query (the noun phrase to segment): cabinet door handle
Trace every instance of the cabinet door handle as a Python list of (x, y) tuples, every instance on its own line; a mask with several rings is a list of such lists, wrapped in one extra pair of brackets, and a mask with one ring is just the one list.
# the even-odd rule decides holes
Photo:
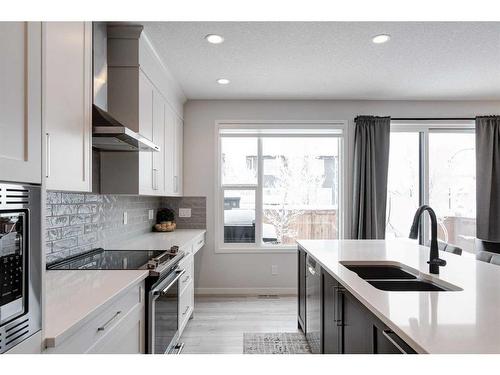
[(51, 149), (50, 140), (50, 135), (47, 131), (46, 136), (46, 178), (49, 178), (50, 174), (50, 147)]
[(337, 302), (335, 306), (334, 313), (334, 322), (335, 320), (337, 326), (343, 326), (343, 299), (342, 288), (340, 287), (334, 287), (334, 295), (335, 293), (334, 300)]
[(390, 336), (395, 333), (394, 332), (390, 330), (382, 330), (382, 333), (385, 338), (393, 345), (403, 354), (409, 354)]
[(182, 280), (182, 284), (183, 283), (187, 282), (190, 278), (190, 275), (186, 275), (186, 277)]
[(182, 316), (185, 316), (189, 310), (190, 306), (186, 306), (186, 308), (184, 312), (183, 311)]
[(153, 169), (153, 190), (158, 190), (158, 169)]
[(97, 329), (99, 331), (103, 331), (118, 317), (121, 313), (121, 311), (117, 311), (113, 317), (109, 319), (106, 323)]

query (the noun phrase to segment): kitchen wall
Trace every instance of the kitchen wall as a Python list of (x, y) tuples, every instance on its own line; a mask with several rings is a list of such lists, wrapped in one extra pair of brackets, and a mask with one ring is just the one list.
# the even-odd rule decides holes
[[(100, 247), (111, 249), (115, 243), (149, 232), (156, 221), (156, 213), (159, 208), (168, 207), (175, 209), (177, 217), (179, 207), (192, 208), (192, 218), (179, 218), (178, 223), (178, 228), (204, 228), (206, 224), (205, 205), (205, 197), (181, 197), (170, 198), (115, 195), (106, 195), (49, 191), (47, 195), (46, 222), (46, 256), (48, 262)], [(148, 213), (150, 209), (154, 210), (154, 220), (148, 220)], [(123, 214), (126, 210), (127, 214), (127, 225), (123, 224)]]
[[(206, 197), (167, 197), (162, 199), (162, 207), (169, 208), (175, 211), (176, 223), (178, 229), (206, 229)], [(191, 208), (191, 217), (179, 217), (179, 208)]]
[[(192, 196), (207, 196), (207, 245), (196, 255), (195, 266), (198, 293), (294, 293), (296, 285), (296, 253), (259, 253), (235, 254), (215, 253), (214, 230), (216, 225), (214, 207), (214, 198), (216, 173), (215, 166), (215, 121), (223, 120), (347, 120), (349, 124), (348, 143), (352, 139), (354, 118), (360, 114), (387, 115), (395, 117), (473, 117), (477, 115), (500, 113), (500, 101), (344, 101), (312, 100), (306, 101), (268, 100), (189, 100), (184, 107), (184, 194)], [(271, 265), (278, 265), (278, 275), (271, 275)], [(352, 165), (352, 155), (349, 150), (348, 166)], [(345, 176), (350, 180), (350, 175)], [(348, 214), (347, 224), (350, 218)]]

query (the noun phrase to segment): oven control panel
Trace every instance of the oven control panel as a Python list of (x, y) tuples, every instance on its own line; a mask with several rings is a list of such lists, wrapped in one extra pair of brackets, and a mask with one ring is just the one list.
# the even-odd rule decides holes
[(0, 257), (0, 307), (22, 297), (22, 256), (18, 254), (12, 254), (10, 255)]

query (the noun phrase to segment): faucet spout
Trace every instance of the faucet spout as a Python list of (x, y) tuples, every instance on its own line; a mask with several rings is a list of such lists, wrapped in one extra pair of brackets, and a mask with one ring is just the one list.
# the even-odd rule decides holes
[(428, 262), (430, 270), (430, 273), (439, 274), (439, 267), (446, 265), (446, 261), (439, 258), (439, 255), (437, 239), (437, 220), (436, 215), (434, 211), (429, 205), (423, 205), (418, 208), (415, 214), (413, 222), (410, 231), (409, 238), (413, 239), (417, 239), (418, 237), (420, 222), (423, 213), (427, 211), (429, 214), (431, 222), (431, 235), (430, 254), (430, 258)]

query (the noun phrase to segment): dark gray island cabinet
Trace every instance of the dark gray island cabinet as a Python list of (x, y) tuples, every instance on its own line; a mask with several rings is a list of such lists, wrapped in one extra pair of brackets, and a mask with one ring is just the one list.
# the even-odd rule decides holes
[[(412, 354), (416, 352), (370, 311), (354, 296), (350, 293), (331, 275), (325, 270), (321, 268), (321, 273), (319, 293), (320, 305), (319, 323), (320, 329), (320, 353), (327, 354)], [(306, 307), (308, 299), (317, 299), (318, 296), (311, 295), (311, 291), (318, 288), (308, 288), (307, 281), (311, 280), (307, 276), (308, 269), (307, 252), (299, 245), (298, 252), (298, 325), (307, 336), (307, 322), (311, 320), (307, 316), (308, 312)]]

